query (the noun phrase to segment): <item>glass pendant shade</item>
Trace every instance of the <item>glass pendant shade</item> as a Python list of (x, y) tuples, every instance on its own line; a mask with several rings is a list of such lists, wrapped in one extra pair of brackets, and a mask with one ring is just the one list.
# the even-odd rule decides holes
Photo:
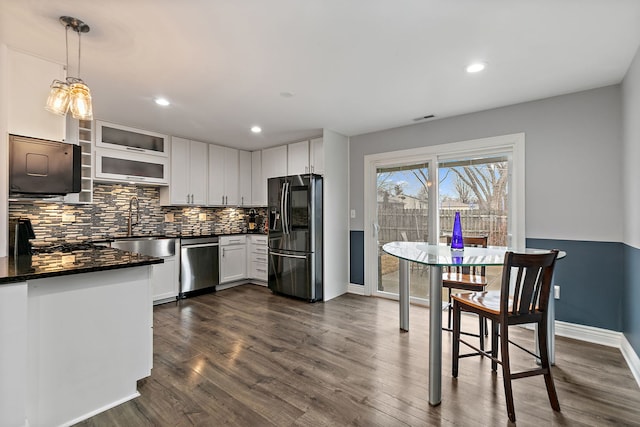
[(45, 109), (55, 114), (64, 116), (66, 114), (70, 99), (69, 92), (69, 85), (65, 82), (58, 80), (54, 80), (51, 85), (49, 96), (45, 105)]
[(69, 93), (70, 103), (69, 107), (72, 113), (73, 118), (84, 120), (92, 120), (93, 117), (92, 112), (92, 104), (90, 91), (87, 85), (80, 79), (74, 79), (69, 88)]
[(78, 34), (78, 60), (77, 67), (78, 77), (67, 77), (66, 81), (56, 80), (53, 81), (50, 88), (50, 93), (45, 106), (45, 109), (56, 114), (64, 116), (69, 109), (72, 114), (73, 118), (83, 120), (93, 120), (91, 95), (89, 88), (79, 76), (80, 74), (81, 50), (81, 33), (86, 33), (90, 30), (89, 26), (82, 21), (76, 18), (68, 16), (60, 16), (59, 21), (65, 28), (66, 70), (69, 71), (69, 60), (68, 32), (69, 28)]
[(460, 215), (459, 211), (456, 211), (455, 214), (454, 223), (452, 233), (451, 245), (451, 249), (456, 250), (460, 250), (464, 249), (462, 230), (461, 224)]

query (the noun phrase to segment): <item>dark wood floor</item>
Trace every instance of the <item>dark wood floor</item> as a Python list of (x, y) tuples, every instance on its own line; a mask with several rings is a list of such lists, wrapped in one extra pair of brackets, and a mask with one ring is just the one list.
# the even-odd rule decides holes
[[(271, 294), (265, 287), (246, 285), (154, 308), (154, 367), (151, 376), (138, 384), (141, 396), (83, 422), (80, 426), (210, 426), (227, 425), (250, 426), (395, 426), (508, 425), (501, 374), (491, 374), (490, 361), (477, 358), (461, 359), (459, 378), (451, 378), (450, 333), (445, 333), (443, 339), (443, 400), (441, 405), (432, 408), (427, 402), (428, 308), (411, 306), (411, 332), (402, 334), (398, 328), (398, 302), (347, 294), (326, 303), (310, 304)], [(576, 426), (640, 425), (640, 390), (619, 350), (558, 337), (554, 374), (562, 411), (556, 414), (549, 406), (542, 376), (514, 381), (516, 413), (519, 426), (566, 425)], [(533, 363), (529, 355), (512, 350), (513, 367), (528, 367)], [(523, 330), (516, 333), (521, 342), (532, 344), (532, 332)], [(477, 319), (470, 318), (465, 321), (469, 328), (477, 328)]]

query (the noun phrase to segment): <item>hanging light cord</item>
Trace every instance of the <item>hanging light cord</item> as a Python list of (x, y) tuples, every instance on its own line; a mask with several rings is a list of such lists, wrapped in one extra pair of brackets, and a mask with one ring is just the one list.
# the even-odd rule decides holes
[(66, 60), (65, 69), (68, 77), (69, 74), (69, 68), (68, 49), (68, 33), (69, 25), (66, 25), (65, 28), (65, 42)]
[(81, 31), (78, 30), (78, 77), (80, 80), (81, 72), (80, 74), (81, 55)]

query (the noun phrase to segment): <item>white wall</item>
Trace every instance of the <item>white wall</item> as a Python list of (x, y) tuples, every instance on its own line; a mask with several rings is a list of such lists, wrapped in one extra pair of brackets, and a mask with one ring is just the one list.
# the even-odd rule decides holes
[(323, 147), (325, 159), (325, 170), (323, 182), (324, 188), (324, 220), (323, 227), (324, 249), (324, 268), (323, 273), (324, 293), (323, 300), (327, 301), (347, 292), (349, 281), (349, 226), (348, 222), (349, 214), (348, 194), (349, 188), (348, 162), (349, 154), (349, 142), (348, 138), (335, 132), (324, 129), (323, 134)]
[(625, 77), (622, 87), (623, 91), (623, 118), (624, 140), (623, 156), (624, 168), (624, 211), (625, 215), (624, 224), (623, 242), (636, 248), (640, 248), (640, 192), (638, 188), (640, 181), (640, 168), (638, 164), (640, 160), (640, 50), (639, 50)]
[(5, 71), (8, 69), (8, 49), (6, 45), (0, 43), (0, 257), (7, 257), (8, 247), (8, 148), (8, 132), (7, 128), (8, 106), (8, 72)]
[(621, 174), (622, 150), (621, 119), (621, 93), (619, 85), (615, 85), (491, 110), (357, 136), (350, 138), (350, 207), (356, 210), (356, 218), (350, 221), (351, 230), (363, 230), (363, 203), (364, 155), (523, 132), (526, 139), (526, 238), (537, 238), (620, 242), (623, 235)]

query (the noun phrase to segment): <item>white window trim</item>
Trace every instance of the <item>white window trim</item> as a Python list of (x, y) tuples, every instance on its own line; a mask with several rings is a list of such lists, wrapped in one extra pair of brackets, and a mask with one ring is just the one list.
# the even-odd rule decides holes
[[(364, 295), (375, 295), (377, 291), (377, 245), (375, 224), (377, 204), (377, 167), (409, 163), (430, 162), (430, 174), (437, 169), (439, 159), (448, 159), (458, 156), (466, 156), (500, 151), (511, 152), (513, 165), (511, 182), (512, 186), (509, 212), (513, 212), (511, 228), (512, 232), (511, 241), (514, 248), (525, 248), (525, 133), (512, 134), (457, 142), (374, 154), (364, 156), (364, 248), (365, 274)], [(435, 221), (431, 226), (437, 227), (438, 215), (433, 216)], [(438, 191), (437, 180), (434, 180), (434, 191)]]

